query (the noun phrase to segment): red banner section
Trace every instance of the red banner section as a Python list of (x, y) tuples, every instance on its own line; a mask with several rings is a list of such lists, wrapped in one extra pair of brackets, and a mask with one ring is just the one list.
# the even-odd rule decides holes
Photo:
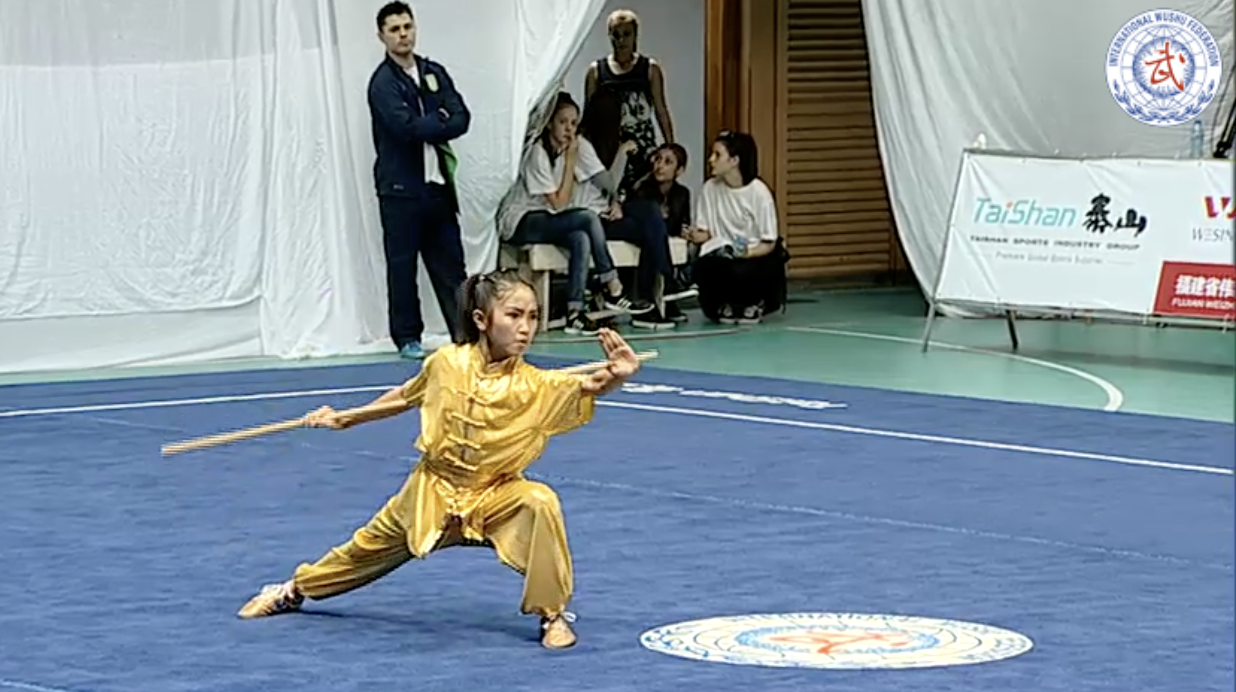
[(1164, 262), (1161, 269), (1154, 310), (1155, 314), (1220, 319), (1236, 320), (1236, 266), (1228, 264), (1207, 264), (1176, 262)]

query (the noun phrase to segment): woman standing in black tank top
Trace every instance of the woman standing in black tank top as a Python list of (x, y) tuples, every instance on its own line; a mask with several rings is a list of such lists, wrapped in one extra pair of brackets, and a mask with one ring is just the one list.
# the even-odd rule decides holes
[[(612, 49), (611, 55), (596, 61), (588, 68), (585, 87), (585, 112), (589, 106), (615, 108), (621, 112), (600, 120), (618, 121), (618, 131), (613, 133), (592, 133), (591, 138), (612, 141), (614, 153), (621, 143), (634, 142), (637, 150), (629, 155), (621, 189), (625, 194), (644, 175), (651, 170), (650, 157), (658, 145), (656, 132), (658, 124), (666, 143), (674, 142), (673, 125), (664, 94), (664, 76), (661, 66), (648, 56), (637, 53), (638, 19), (633, 11), (619, 10), (609, 16), (607, 23)], [(602, 162), (609, 166), (613, 155), (599, 150), (612, 148), (604, 145), (597, 151), (611, 160)]]

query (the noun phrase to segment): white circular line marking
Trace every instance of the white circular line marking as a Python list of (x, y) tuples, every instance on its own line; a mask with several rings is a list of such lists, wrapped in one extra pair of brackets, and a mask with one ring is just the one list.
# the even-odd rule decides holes
[[(1102, 410), (1109, 411), (1117, 411), (1123, 406), (1124, 398), (1122, 391), (1111, 382), (1090, 373), (1071, 367), (1048, 361), (1020, 355), (930, 340), (930, 345), (943, 349), (1001, 357), (1066, 373), (1085, 380), (1101, 388), (1108, 399)], [(814, 327), (787, 327), (788, 331), (828, 334), (919, 345), (922, 340), (905, 337)]]

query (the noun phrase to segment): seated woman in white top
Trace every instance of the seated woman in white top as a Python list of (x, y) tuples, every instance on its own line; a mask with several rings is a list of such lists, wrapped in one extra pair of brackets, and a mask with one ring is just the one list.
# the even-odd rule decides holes
[(687, 233), (688, 240), (701, 248), (692, 273), (699, 290), (699, 301), (706, 318), (723, 323), (753, 324), (760, 322), (764, 314), (783, 307), (786, 283), (785, 264), (787, 257), (779, 236), (776, 204), (771, 191), (758, 176), (757, 146), (749, 134), (724, 132), (714, 142), (710, 160), (711, 178), (703, 185), (697, 206), (694, 225)]
[(604, 228), (597, 210), (610, 208), (600, 179), (606, 172), (590, 142), (576, 134), (580, 109), (567, 92), (560, 92), (540, 137), (526, 148), (517, 181), (500, 204), (497, 220), (499, 233), (505, 242), (518, 245), (549, 243), (564, 249), (569, 253), (567, 316), (566, 332), (574, 334), (594, 334), (599, 330), (584, 308), (589, 274), (589, 259), (604, 288), (605, 307), (618, 312), (639, 312), (627, 298), (607, 246)]

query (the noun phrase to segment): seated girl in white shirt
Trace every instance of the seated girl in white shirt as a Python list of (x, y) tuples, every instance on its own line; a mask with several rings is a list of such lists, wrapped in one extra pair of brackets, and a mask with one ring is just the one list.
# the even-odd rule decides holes
[(604, 227), (596, 209), (606, 209), (605, 192), (598, 187), (595, 179), (606, 172), (591, 144), (576, 134), (580, 109), (567, 92), (560, 92), (540, 137), (526, 148), (517, 182), (502, 201), (497, 218), (498, 231), (505, 242), (517, 245), (546, 243), (561, 247), (569, 252), (567, 316), (566, 332), (593, 334), (599, 329), (585, 311), (585, 295), (589, 274), (589, 259), (604, 288), (605, 308), (620, 312), (638, 312), (627, 297), (608, 249)]
[(700, 256), (692, 271), (699, 290), (699, 301), (706, 318), (724, 323), (756, 324), (760, 322), (766, 311), (776, 310), (784, 304), (786, 281), (784, 265), (787, 257), (779, 236), (776, 204), (771, 192), (758, 175), (757, 146), (749, 134), (724, 132), (714, 142), (709, 162), (712, 177), (703, 185), (697, 206), (694, 227), (687, 232), (687, 239), (700, 247)]

